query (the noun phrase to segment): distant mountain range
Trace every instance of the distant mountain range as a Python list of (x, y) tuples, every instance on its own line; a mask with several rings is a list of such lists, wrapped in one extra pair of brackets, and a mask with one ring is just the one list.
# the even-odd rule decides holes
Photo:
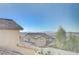
[[(24, 35), (28, 33), (44, 33), (50, 36), (55, 37), (56, 33), (54, 32), (20, 32), (20, 35)], [(66, 36), (67, 35), (70, 33), (75, 34), (73, 35), (79, 36), (79, 32), (66, 32)]]

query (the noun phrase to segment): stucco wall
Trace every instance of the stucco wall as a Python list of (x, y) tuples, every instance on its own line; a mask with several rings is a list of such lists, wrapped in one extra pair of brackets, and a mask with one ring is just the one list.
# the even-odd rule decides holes
[(7, 47), (11, 47), (12, 48), (16, 47), (17, 42), (19, 38), (19, 30), (0, 30), (0, 46)]

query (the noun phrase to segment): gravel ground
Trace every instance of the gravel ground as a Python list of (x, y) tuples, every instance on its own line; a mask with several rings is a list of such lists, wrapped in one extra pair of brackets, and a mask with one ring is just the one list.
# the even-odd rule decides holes
[(70, 51), (67, 51), (59, 49), (53, 48), (47, 47), (49, 48), (43, 48), (37, 47), (28, 43), (22, 42), (22, 43), (18, 45), (26, 47), (31, 48), (35, 51), (35, 54), (40, 54), (37, 52), (41, 52), (42, 50), (43, 54), (49, 53), (47, 52), (51, 52), (47, 55), (79, 55), (79, 53), (75, 53)]
[[(42, 50), (43, 54), (52, 55), (79, 55), (79, 53), (75, 53), (70, 51), (60, 50), (62, 49), (50, 48), (41, 48), (43, 49), (39, 48), (36, 53), (36, 54), (40, 54), (37, 52), (41, 52)], [(49, 52), (49, 53), (48, 54), (48, 52)]]

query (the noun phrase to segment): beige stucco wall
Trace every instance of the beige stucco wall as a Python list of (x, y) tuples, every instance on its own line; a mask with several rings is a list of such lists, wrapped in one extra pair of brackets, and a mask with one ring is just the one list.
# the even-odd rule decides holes
[(0, 46), (9, 47), (14, 48), (12, 47), (16, 47), (17, 41), (19, 38), (19, 30), (0, 30)]
[(19, 30), (0, 30), (0, 47), (3, 47), (12, 49), (22, 53), (23, 54), (28, 54), (26, 55), (30, 54), (34, 54), (32, 49), (25, 48), (21, 47), (18, 47), (17, 45), (19, 41), (19, 35), (20, 37)]

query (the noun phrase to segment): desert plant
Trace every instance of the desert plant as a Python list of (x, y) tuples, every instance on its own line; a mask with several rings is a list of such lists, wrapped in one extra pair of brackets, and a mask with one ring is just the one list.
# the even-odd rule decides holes
[(35, 50), (35, 53), (39, 55), (50, 55), (51, 53), (51, 51), (47, 51), (43, 49), (39, 49), (41, 50)]

